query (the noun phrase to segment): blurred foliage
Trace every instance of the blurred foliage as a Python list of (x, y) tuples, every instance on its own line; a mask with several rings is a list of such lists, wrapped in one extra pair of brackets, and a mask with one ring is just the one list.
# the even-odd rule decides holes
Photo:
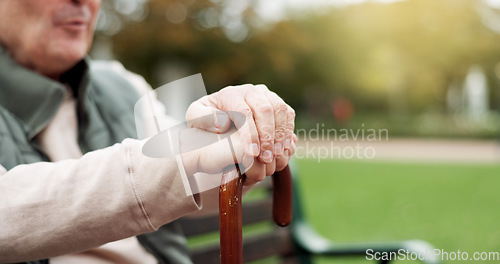
[(98, 22), (96, 26), (96, 30), (98, 34), (113, 35), (117, 33), (130, 23), (137, 22), (143, 20), (147, 14), (147, 10), (145, 4), (145, 0), (109, 0), (105, 1), (102, 1), (101, 6)]
[(484, 10), (495, 11), (478, 0), (409, 0), (386, 4), (374, 2), (343, 6), (326, 6), (319, 11), (291, 11), (287, 19), (268, 24), (259, 17), (253, 1), (206, 0), (196, 1), (166, 0), (150, 0), (144, 3), (147, 14), (139, 21), (129, 21), (118, 33), (112, 34), (113, 52), (128, 68), (143, 75), (155, 86), (165, 83), (165, 69), (180, 68), (188, 75), (201, 72), (210, 92), (228, 85), (247, 83), (264, 83), (311, 120), (319, 120), (332, 115), (332, 103), (335, 98), (347, 98), (352, 101), (357, 113), (364, 112), (403, 115), (433, 111), (439, 113), (446, 113), (446, 94), (451, 84), (461, 85), (471, 65), (481, 65), (487, 75), (490, 88), (491, 109), (500, 110), (499, 79), (495, 73), (500, 57), (500, 35), (484, 25)]

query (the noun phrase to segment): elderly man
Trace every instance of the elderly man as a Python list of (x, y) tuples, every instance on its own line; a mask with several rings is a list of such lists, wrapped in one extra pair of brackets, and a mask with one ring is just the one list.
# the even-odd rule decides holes
[[(182, 239), (173, 221), (177, 218), (200, 210), (201, 203), (209, 204), (214, 195), (186, 195), (176, 160), (146, 158), (141, 152), (142, 142), (134, 139), (133, 105), (139, 98), (140, 89), (128, 78), (129, 72), (111, 67), (97, 67), (85, 56), (91, 44), (96, 17), (100, 6), (100, 0), (0, 0), (0, 262), (65, 263), (190, 263)], [(251, 185), (285, 166), (294, 151), (296, 138), (293, 134), (294, 112), (283, 100), (263, 86), (244, 85), (223, 89), (192, 104), (186, 115), (190, 118), (205, 116), (215, 110), (242, 112), (246, 118), (247, 130), (238, 132), (242, 141), (235, 142), (238, 157), (255, 159), (247, 173), (247, 184)], [(183, 165), (194, 173), (215, 162), (229, 165), (233, 161), (222, 154), (200, 151), (182, 158)], [(208, 132), (222, 132), (230, 126), (230, 119), (223, 119), (206, 122), (194, 122), (196, 126)]]

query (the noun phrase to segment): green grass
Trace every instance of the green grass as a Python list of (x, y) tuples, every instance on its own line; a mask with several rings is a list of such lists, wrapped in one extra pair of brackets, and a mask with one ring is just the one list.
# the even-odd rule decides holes
[[(307, 217), (319, 233), (332, 240), (345, 242), (420, 239), (430, 242), (437, 248), (448, 252), (465, 251), (471, 254), (477, 251), (500, 251), (500, 165), (430, 164), (344, 161), (323, 161), (319, 164), (313, 160), (298, 160), (302, 197)], [(318, 263), (374, 263), (361, 259), (352, 260), (342, 259), (337, 260), (319, 259)], [(499, 263), (500, 261), (485, 261), (471, 262), (449, 261), (447, 263)]]
[(472, 121), (468, 115), (452, 115), (435, 112), (431, 112), (416, 114), (386, 114), (374, 112), (357, 112), (349, 122), (343, 123), (339, 123), (328, 117), (322, 117), (298, 116), (296, 122), (296, 129), (315, 129), (317, 125), (326, 129), (334, 128), (338, 130), (343, 129), (351, 129), (356, 130), (363, 127), (366, 129), (387, 129), (390, 133), (391, 138), (398, 137), (440, 138), (475, 139), (497, 139), (500, 132), (500, 113), (492, 113), (480, 121)]

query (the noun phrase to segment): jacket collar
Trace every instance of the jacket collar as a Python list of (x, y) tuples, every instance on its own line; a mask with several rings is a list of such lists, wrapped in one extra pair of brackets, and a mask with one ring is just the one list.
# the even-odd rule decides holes
[[(14, 61), (7, 53), (4, 49), (0, 47), (0, 105), (9, 111), (22, 121), (26, 127), (30, 140), (51, 122), (50, 121), (59, 107), (63, 99), (66, 89), (64, 85), (23, 67)], [(61, 77), (74, 91), (75, 96), (81, 97), (87, 84), (88, 76), (88, 61), (82, 60), (76, 65)]]

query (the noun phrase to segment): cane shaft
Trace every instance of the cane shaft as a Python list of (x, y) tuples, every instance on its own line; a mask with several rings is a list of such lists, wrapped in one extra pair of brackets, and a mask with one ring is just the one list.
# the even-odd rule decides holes
[(272, 175), (273, 183), (273, 216), (274, 222), (278, 225), (283, 227), (287, 226), (291, 223), (292, 215), (292, 199), (293, 193), (291, 173), (288, 164), (282, 171), (276, 172)]
[(237, 168), (223, 173), (221, 185), (219, 191), (219, 210), (220, 232), (221, 260), (221, 264), (239, 264), (243, 263), (242, 244), (242, 227), (241, 204), (242, 189), (244, 178)]
[[(243, 264), (242, 235), (242, 209), (241, 205), (242, 191), (245, 176), (240, 173), (238, 166), (231, 166), (231, 169), (224, 171), (222, 177), (221, 185), (219, 191), (219, 210), (220, 230), (221, 264)], [(286, 226), (291, 223), (292, 213), (292, 181), (290, 171), (288, 165), (284, 170), (277, 172), (273, 175), (273, 218), (276, 224), (280, 226)]]

